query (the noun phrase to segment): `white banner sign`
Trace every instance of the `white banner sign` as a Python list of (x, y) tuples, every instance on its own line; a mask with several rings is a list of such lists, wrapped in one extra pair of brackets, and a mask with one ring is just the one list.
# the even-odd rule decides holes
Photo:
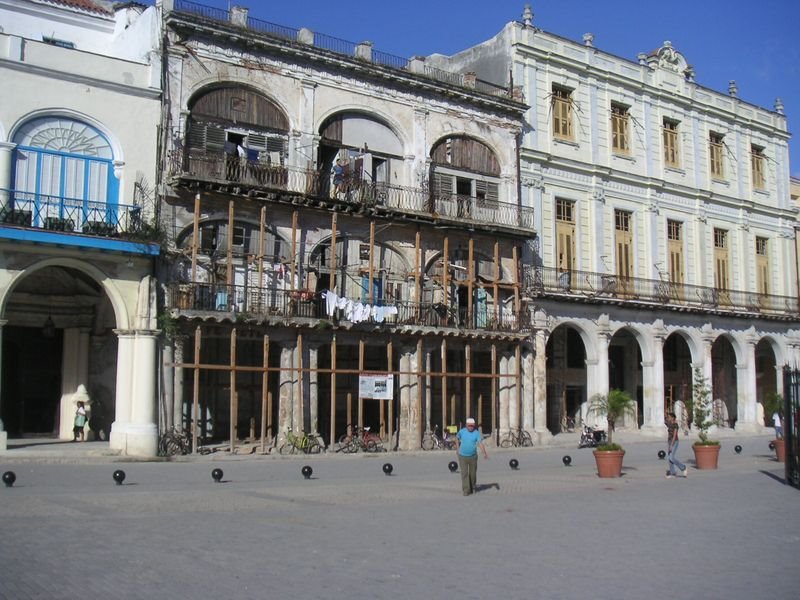
[(393, 375), (363, 375), (359, 376), (359, 397), (365, 399), (372, 399), (385, 400), (392, 399), (393, 395)]

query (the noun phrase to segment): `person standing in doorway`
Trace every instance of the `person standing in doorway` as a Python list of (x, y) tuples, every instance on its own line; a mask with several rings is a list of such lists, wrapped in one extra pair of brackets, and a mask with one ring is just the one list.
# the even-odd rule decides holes
[(84, 440), (84, 427), (87, 421), (87, 412), (83, 401), (78, 401), (74, 421), (73, 433), (74, 437), (73, 441), (78, 441), (79, 438), (82, 443)]
[(679, 430), (680, 428), (674, 411), (667, 414), (666, 424), (668, 431), (668, 452), (669, 470), (666, 474), (667, 479), (676, 477), (676, 464), (680, 470), (683, 477), (687, 477), (688, 473), (686, 465), (680, 462), (677, 457), (677, 452), (679, 444)]
[(458, 458), (459, 468), (461, 472), (462, 490), (464, 496), (470, 495), (476, 491), (476, 476), (478, 457), (478, 448), (482, 451), (484, 458), (488, 460), (488, 455), (485, 447), (482, 441), (482, 435), (476, 428), (476, 423), (474, 418), (469, 417), (466, 422), (466, 426), (459, 431), (456, 435), (456, 447)]

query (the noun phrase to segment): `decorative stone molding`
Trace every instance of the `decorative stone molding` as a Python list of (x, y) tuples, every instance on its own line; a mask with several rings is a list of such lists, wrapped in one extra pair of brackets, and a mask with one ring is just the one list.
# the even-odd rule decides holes
[(301, 43), (313, 46), (314, 44), (314, 32), (304, 27), (298, 31), (297, 37), (297, 41)]
[(605, 190), (601, 188), (594, 190), (592, 194), (592, 199), (603, 204), (606, 202)]
[(248, 19), (249, 9), (245, 7), (239, 6), (231, 6), (230, 11), (230, 22), (234, 25), (241, 27), (247, 27), (247, 23)]
[(522, 185), (526, 187), (542, 190), (544, 189), (544, 182), (542, 177), (522, 177), (521, 180)]

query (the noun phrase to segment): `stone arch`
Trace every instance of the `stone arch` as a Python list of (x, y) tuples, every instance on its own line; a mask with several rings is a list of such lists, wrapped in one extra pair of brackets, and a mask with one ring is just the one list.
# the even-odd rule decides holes
[(277, 101), (261, 91), (245, 83), (216, 82), (212, 84), (207, 84), (195, 90), (187, 100), (187, 109), (190, 114), (227, 123), (233, 123), (244, 126), (251, 126), (284, 132), (288, 132), (291, 127), (287, 111)]
[[(400, 122), (391, 115), (386, 112), (375, 107), (365, 107), (361, 105), (353, 104), (338, 106), (321, 115), (315, 130), (321, 136), (337, 118), (345, 117), (349, 116), (357, 118), (364, 118), (375, 122), (387, 128), (397, 139), (400, 145), (399, 151), (396, 155), (403, 156), (405, 153), (404, 149), (408, 147), (409, 141), (408, 135), (405, 131)], [(362, 144), (356, 144), (357, 148)], [(328, 138), (335, 141), (335, 138)]]
[(443, 136), (431, 145), (430, 157), (434, 166), (441, 166), (497, 177), (501, 177), (501, 167), (499, 157), (499, 153), (486, 142), (475, 137), (462, 133)]
[(134, 309), (127, 306), (121, 292), (116, 285), (112, 278), (92, 264), (76, 259), (65, 257), (43, 259), (33, 263), (12, 276), (7, 285), (5, 291), (0, 298), (0, 315), (5, 315), (8, 301), (18, 284), (26, 277), (40, 270), (50, 267), (68, 267), (81, 271), (97, 282), (105, 292), (113, 308), (115, 321), (118, 329), (126, 330), (131, 328), (130, 315)]

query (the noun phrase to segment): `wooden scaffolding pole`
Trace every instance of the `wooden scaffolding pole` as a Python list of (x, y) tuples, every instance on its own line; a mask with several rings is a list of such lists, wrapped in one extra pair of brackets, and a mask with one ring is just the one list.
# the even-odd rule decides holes
[[(331, 219), (331, 244), (330, 267), (330, 290), (336, 293), (337, 287), (336, 288), (337, 268), (337, 253), (336, 249), (337, 227), (337, 213), (333, 212)], [(330, 442), (333, 443), (333, 436)]]
[(442, 260), (443, 264), (442, 275), (442, 282), (444, 302), (445, 306), (449, 308), (450, 304), (449, 291), (449, 236), (445, 235), (443, 245), (443, 256)]
[(198, 452), (199, 432), (198, 428), (199, 410), (199, 388), (201, 339), (201, 328), (198, 326), (195, 331), (193, 382), (192, 427), (192, 438), (193, 444), (192, 449), (195, 454)]
[[(394, 393), (392, 393), (388, 402), (388, 424), (387, 431), (389, 440), (393, 440), (394, 422), (393, 424), (394, 416)], [(387, 363), (389, 372), (393, 372), (393, 345), (391, 339), (387, 342)]]
[(264, 252), (266, 233), (266, 207), (262, 207), (260, 212), (259, 233), (259, 246), (257, 258), (259, 297), (260, 301), (263, 301), (264, 271)]
[(519, 273), (518, 252), (518, 248), (515, 244), (512, 248), (512, 264), (514, 265), (513, 274), (514, 296), (514, 310), (519, 320), (520, 302), (520, 288)]
[(415, 436), (416, 444), (421, 444), (422, 404), (423, 378), (422, 365), (423, 355), (422, 338), (417, 339), (416, 354), (416, 361), (417, 371), (416, 376), (417, 386), (415, 404), (415, 411), (416, 417), (414, 421), (415, 425)]
[(422, 276), (421, 271), (421, 235), (418, 227), (415, 237), (414, 270), (415, 288), (415, 298), (417, 309), (417, 313), (414, 317), (419, 318), (420, 314), (422, 297), (421, 299), (421, 280)]
[(515, 427), (521, 428), (523, 423), (522, 415), (523, 405), (523, 400), (521, 386), (521, 344), (517, 343), (515, 350), (516, 369), (515, 377), (515, 381), (517, 409), (517, 417), (518, 421), (515, 425)]
[(298, 331), (296, 339), (297, 353), (295, 364), (297, 368), (296, 372), (297, 388), (296, 400), (294, 409), (296, 417), (293, 421), (297, 421), (297, 431), (304, 431), (305, 424), (304, 411), (304, 390), (303, 347), (303, 335)]
[(368, 279), (368, 304), (373, 304), (375, 300), (373, 291), (374, 273), (374, 260), (375, 238), (375, 221), (371, 219), (370, 223), (369, 256)]
[(495, 323), (500, 324), (500, 319), (502, 314), (500, 298), (499, 297), (499, 284), (501, 277), (499, 253), (499, 242), (495, 240), (494, 249), (494, 274), (493, 291), (494, 297), (495, 319)]
[[(227, 247), (226, 260), (227, 264), (226, 283), (228, 286), (232, 286), (234, 281), (233, 252), (234, 211), (234, 201), (230, 199), (229, 203), (228, 218), (227, 241)], [(227, 291), (229, 295), (227, 301), (229, 306), (233, 306), (234, 294), (233, 290), (229, 287)]]
[[(262, 349), (264, 370), (262, 376), (262, 399), (261, 422), (261, 454), (266, 453), (266, 438), (268, 427), (271, 431), (271, 406), (269, 390), (269, 339), (268, 335), (264, 335)], [(263, 208), (262, 210), (262, 220), (263, 218)]]
[[(467, 343), (465, 346), (465, 369), (466, 373), (465, 382), (465, 415), (469, 417), (472, 410), (471, 394), (472, 390), (471, 367), (471, 344)], [(479, 424), (480, 419), (476, 420)]]
[(235, 327), (231, 330), (230, 349), (230, 395), (229, 399), (230, 405), (230, 451), (232, 456), (234, 454), (236, 441), (236, 430), (238, 418), (238, 407), (236, 401), (236, 345), (237, 331)]
[(497, 393), (496, 366), (497, 355), (496, 344), (491, 344), (491, 373), (492, 377), (491, 382), (491, 407), (492, 431), (496, 439), (495, 440), (498, 445), (499, 443), (499, 435), (497, 429), (497, 404), (498, 400)]
[(291, 262), (290, 267), (290, 275), (291, 279), (290, 284), (290, 290), (295, 291), (296, 269), (296, 252), (298, 220), (298, 211), (294, 209), (292, 216), (291, 250), (290, 257)]
[(467, 280), (467, 312), (468, 326), (472, 328), (476, 326), (477, 322), (474, 316), (473, 304), (474, 287), (476, 275), (474, 265), (474, 240), (471, 234), (468, 243), (468, 265)]
[(194, 206), (192, 243), (191, 266), (191, 280), (194, 284), (197, 280), (197, 264), (199, 240), (199, 225), (200, 215), (201, 197), (198, 192), (195, 197)]
[[(359, 373), (364, 372), (364, 365), (365, 343), (363, 337), (359, 339)], [(363, 421), (363, 400), (359, 392), (358, 399), (358, 425), (359, 429), (362, 429), (364, 424)]]
[[(442, 433), (444, 432), (447, 425), (447, 417), (448, 413), (447, 408), (447, 358), (447, 341), (443, 338), (441, 342), (440, 350), (441, 360), (441, 370), (443, 374), (441, 381), (441, 386), (442, 422)], [(452, 419), (455, 415), (451, 413), (450, 418)]]
[(336, 387), (337, 343), (336, 336), (334, 333), (331, 344), (331, 361), (330, 384), (331, 393), (330, 402), (330, 439), (329, 446), (333, 447), (336, 440)]

